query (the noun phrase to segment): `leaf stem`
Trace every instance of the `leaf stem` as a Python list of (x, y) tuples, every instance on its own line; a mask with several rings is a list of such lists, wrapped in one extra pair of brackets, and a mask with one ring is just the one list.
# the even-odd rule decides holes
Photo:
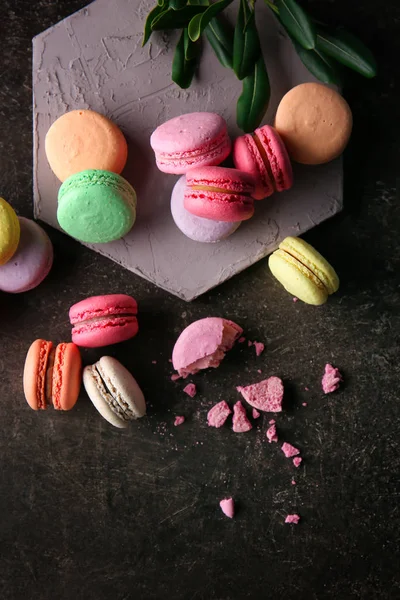
[(264, 0), (266, 5), (274, 12), (277, 14), (279, 14), (279, 10), (278, 10), (277, 6), (276, 6), (269, 0)]

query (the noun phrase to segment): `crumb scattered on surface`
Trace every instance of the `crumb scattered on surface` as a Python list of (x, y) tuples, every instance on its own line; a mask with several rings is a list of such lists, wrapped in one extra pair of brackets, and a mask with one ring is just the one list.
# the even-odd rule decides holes
[(241, 336), (238, 340), (238, 343), (244, 343), (246, 339), (243, 335), (242, 338)]
[(294, 480), (292, 480), (291, 483), (292, 485), (296, 485), (296, 481)]
[(261, 374), (263, 372), (261, 371), (263, 370), (259, 369), (258, 368), (257, 373)]
[(184, 392), (192, 398), (196, 396), (197, 392), (196, 385), (192, 383), (188, 383), (183, 390)]
[(260, 412), (254, 408), (252, 410), (252, 415), (254, 419), (256, 419), (260, 417)]
[(300, 465), (302, 461), (302, 458), (298, 456), (297, 456), (293, 458), (293, 463), (296, 468), (298, 468)]
[(212, 407), (209, 411), (207, 417), (208, 425), (214, 427), (219, 428), (223, 426), (232, 411), (228, 405), (225, 401), (221, 401)]
[(253, 342), (249, 340), (248, 341), (248, 347), (251, 347), (253, 344)]
[(270, 421), (269, 419), (269, 424), (272, 425), (276, 423), (277, 422), (273, 419), (271, 419)]
[(283, 452), (287, 458), (290, 458), (299, 454), (300, 454), (300, 450), (297, 449), (297, 448), (290, 444), (286, 442), (284, 442), (281, 448)]
[(168, 362), (172, 363), (172, 359), (170, 358), (169, 357)]
[(303, 388), (306, 390), (304, 391), (310, 391), (308, 387)]
[(233, 431), (237, 433), (246, 432), (252, 429), (252, 425), (247, 416), (246, 411), (241, 402), (239, 400), (233, 407), (234, 414), (233, 417), (233, 428), (232, 426)]
[(265, 349), (265, 345), (263, 343), (254, 341), (254, 345), (257, 357), (258, 356), (260, 356), (264, 350)]
[(181, 378), (180, 375), (176, 374), (172, 374), (171, 377), (171, 381), (175, 382), (176, 381), (180, 379)]
[(286, 515), (285, 523), (294, 524), (298, 524), (300, 520), (300, 516), (297, 514)]
[(266, 433), (267, 438), (269, 441), (269, 443), (276, 442), (278, 441), (278, 438), (276, 430), (276, 425), (274, 424), (272, 424), (268, 429)]
[(155, 364), (153, 365), (157, 364), (157, 360), (152, 360), (152, 364)]
[(178, 426), (184, 423), (185, 421), (185, 417), (183, 416), (176, 416), (174, 422), (174, 426)]
[(321, 385), (322, 383), (322, 388), (325, 394), (332, 393), (338, 389), (343, 379), (341, 374), (339, 370), (331, 365), (326, 363), (324, 374), (322, 378)]
[(232, 498), (226, 498), (222, 500), (221, 500), (219, 504), (222, 511), (228, 518), (233, 518), (234, 514), (234, 502)]
[(304, 407), (308, 406), (307, 405), (307, 402), (303, 402), (302, 405)]
[(236, 389), (240, 392), (245, 400), (253, 407), (266, 412), (282, 412), (282, 403), (284, 391), (283, 384), (281, 379), (274, 376), (262, 381), (245, 387), (238, 386)]
[(297, 297), (293, 297), (293, 301), (294, 303), (298, 302), (298, 298)]

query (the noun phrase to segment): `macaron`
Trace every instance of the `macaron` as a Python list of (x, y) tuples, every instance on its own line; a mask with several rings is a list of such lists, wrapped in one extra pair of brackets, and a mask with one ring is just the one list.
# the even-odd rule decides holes
[(175, 223), (182, 233), (194, 241), (206, 243), (215, 243), (227, 238), (238, 229), (241, 222), (234, 222), (216, 221), (195, 216), (184, 208), (184, 195), (186, 187), (186, 177), (182, 176), (174, 186), (171, 197), (171, 212)]
[(112, 345), (130, 339), (138, 333), (137, 308), (137, 302), (130, 296), (122, 294), (107, 295), (90, 297), (75, 304), (69, 309), (69, 318), (72, 325), (72, 341), (78, 346), (90, 348)]
[(275, 127), (282, 138), (292, 159), (297, 162), (312, 165), (327, 163), (340, 155), (345, 148), (351, 135), (353, 119), (351, 110), (348, 104), (338, 92), (324, 85), (317, 83), (303, 83), (291, 89), (282, 99), (278, 107), (275, 119)]
[(254, 134), (246, 134), (234, 140), (233, 157), (235, 168), (248, 173), (254, 178), (255, 184), (254, 198), (258, 200), (271, 196), (275, 192), (281, 192), (291, 188), (293, 184), (293, 175), (292, 166), (285, 146), (277, 131), (268, 124), (255, 130)]
[(51, 405), (57, 410), (71, 410), (78, 399), (81, 382), (81, 358), (78, 347), (72, 343), (60, 343), (54, 349), (53, 342), (39, 339), (30, 346), (25, 362), (23, 378), (23, 385), (26, 401), (33, 410), (42, 410)]
[(7, 263), (15, 253), (17, 249), (20, 237), (20, 224), (17, 216), (10, 204), (0, 197), (0, 265), (3, 265)]
[(339, 287), (339, 279), (334, 269), (320, 253), (302, 239), (293, 237), (288, 237), (281, 242), (278, 249), (269, 258), (269, 267), (272, 273), (289, 293), (308, 304), (321, 305), (325, 303), (330, 295), (336, 292)]
[(79, 173), (72, 175), (61, 185), (58, 195), (58, 202), (57, 219), (62, 229), (71, 236), (83, 242), (96, 244), (101, 243), (106, 243), (120, 239), (130, 231), (136, 219), (136, 193), (132, 186), (120, 175), (105, 170), (86, 170)]
[(204, 166), (219, 165), (229, 156), (231, 148), (231, 142), (229, 137), (225, 120), (217, 114), (206, 112), (195, 112), (176, 117), (159, 126), (151, 135), (150, 144), (154, 151), (157, 165), (160, 170), (166, 173), (177, 174), (184, 174), (191, 169)]
[(81, 109), (68, 112), (57, 119), (48, 130), (45, 140), (45, 151), (50, 167), (59, 180), (64, 181), (72, 175), (81, 171), (91, 169), (97, 169), (121, 173), (126, 163), (127, 157), (127, 142), (119, 127), (106, 117), (94, 111)]
[(250, 219), (254, 213), (254, 202), (251, 196), (254, 192), (254, 180), (250, 174), (234, 169), (213, 166), (199, 168), (189, 171), (186, 176), (187, 186), (184, 195), (184, 208), (196, 216), (217, 221), (236, 222)]
[(198, 320), (189, 325), (180, 335), (175, 344), (172, 355), (172, 361), (174, 369), (178, 371), (179, 376), (186, 378), (189, 374), (194, 374), (203, 369), (212, 367), (214, 368), (218, 367), (225, 356), (226, 352), (231, 349), (236, 341), (241, 335), (243, 331), (241, 327), (232, 321), (218, 317), (210, 317)]
[(142, 417), (146, 414), (146, 405), (142, 391), (131, 373), (117, 360), (108, 356), (104, 356), (93, 365), (85, 367), (83, 374), (83, 381), (85, 389), (90, 399), (103, 418), (116, 427), (121, 428), (126, 428), (130, 420), (135, 420)]
[(53, 246), (46, 232), (36, 223), (32, 220), (23, 217), (19, 217), (20, 239), (18, 248), (12, 258), (4, 265), (0, 267), (0, 290), (9, 293), (20, 293), (28, 291), (38, 286), (46, 278), (53, 264)]

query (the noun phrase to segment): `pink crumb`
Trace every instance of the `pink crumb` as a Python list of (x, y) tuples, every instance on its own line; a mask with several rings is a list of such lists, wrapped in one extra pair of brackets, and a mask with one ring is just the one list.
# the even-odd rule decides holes
[(180, 375), (176, 374), (172, 374), (171, 377), (171, 381), (175, 382), (176, 381), (180, 379), (181, 377)]
[(240, 386), (236, 388), (242, 395), (245, 400), (253, 407), (266, 412), (282, 412), (282, 403), (284, 392), (283, 384), (281, 379), (274, 376), (262, 381), (245, 387)]
[(255, 352), (256, 350), (256, 355), (259, 356), (261, 355), (265, 348), (265, 346), (263, 343), (259, 342), (254, 342)]
[(294, 303), (298, 302), (298, 298), (297, 297), (293, 297), (293, 301)]
[(306, 407), (307, 406), (307, 402), (303, 402), (302, 405), (302, 406)]
[(294, 524), (298, 524), (300, 520), (300, 516), (297, 514), (286, 515), (285, 523)]
[(291, 483), (292, 485), (296, 485), (296, 481), (294, 480), (292, 480)]
[(232, 411), (228, 405), (225, 401), (221, 401), (212, 407), (208, 412), (207, 417), (208, 425), (214, 427), (219, 428), (223, 426), (227, 419), (229, 415)]
[(278, 441), (278, 438), (276, 430), (276, 425), (274, 424), (272, 424), (269, 428), (266, 433), (267, 438), (269, 441), (269, 443), (276, 442)]
[(192, 383), (190, 383), (186, 385), (187, 386), (183, 389), (183, 393), (184, 392), (192, 398), (195, 397), (197, 392), (196, 385)]
[(258, 368), (257, 373), (261, 374), (263, 372), (261, 371), (263, 370), (259, 369)]
[(298, 468), (300, 465), (302, 461), (302, 458), (298, 456), (297, 456), (293, 458), (293, 463), (296, 468)]
[(260, 412), (258, 411), (254, 408), (252, 410), (252, 415), (254, 419), (256, 419), (260, 417)]
[(168, 362), (172, 363), (172, 359), (170, 358), (169, 357)]
[(304, 391), (310, 391), (308, 387), (303, 388), (306, 390)]
[(290, 458), (299, 454), (300, 454), (300, 452), (297, 448), (286, 442), (284, 442), (281, 448), (283, 452), (287, 458)]
[(234, 516), (234, 502), (232, 498), (226, 498), (222, 500), (221, 500), (219, 504), (222, 511), (228, 518), (233, 518)]
[(246, 338), (243, 336), (238, 339), (238, 343), (240, 343), (240, 344), (245, 342)]
[(343, 380), (341, 374), (338, 369), (329, 364), (326, 364), (324, 374), (321, 382), (323, 390), (325, 394), (331, 393), (335, 391), (339, 388), (341, 380)]
[(174, 422), (174, 426), (178, 426), (184, 423), (185, 421), (185, 417), (183, 416), (176, 416)]
[(251, 347), (253, 344), (253, 342), (249, 340), (248, 341), (248, 347)]
[(157, 362), (158, 361), (154, 360), (153, 359), (152, 364), (157, 364)]
[(272, 425), (276, 423), (277, 422), (273, 419), (272, 418), (269, 422), (270, 425)]
[(247, 417), (246, 411), (241, 402), (239, 400), (233, 407), (234, 412), (233, 419), (233, 428), (232, 426), (233, 431), (237, 433), (246, 432), (252, 429), (252, 425)]

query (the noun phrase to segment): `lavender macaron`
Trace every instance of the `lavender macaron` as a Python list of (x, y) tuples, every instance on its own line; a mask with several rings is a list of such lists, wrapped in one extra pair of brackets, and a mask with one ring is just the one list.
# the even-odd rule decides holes
[(218, 242), (228, 237), (237, 230), (241, 222), (228, 222), (216, 221), (196, 216), (187, 211), (184, 206), (184, 194), (186, 186), (186, 176), (182, 176), (174, 186), (171, 197), (171, 212), (175, 223), (182, 233), (194, 241), (206, 243), (213, 243)]
[(23, 217), (19, 217), (20, 229), (21, 231), (19, 244), (16, 252), (11, 259), (4, 265), (0, 267), (0, 291), (11, 293), (19, 293), (28, 291), (36, 287), (43, 281), (50, 271), (53, 261), (53, 249), (51, 241), (43, 229), (36, 223), (32, 220)]

